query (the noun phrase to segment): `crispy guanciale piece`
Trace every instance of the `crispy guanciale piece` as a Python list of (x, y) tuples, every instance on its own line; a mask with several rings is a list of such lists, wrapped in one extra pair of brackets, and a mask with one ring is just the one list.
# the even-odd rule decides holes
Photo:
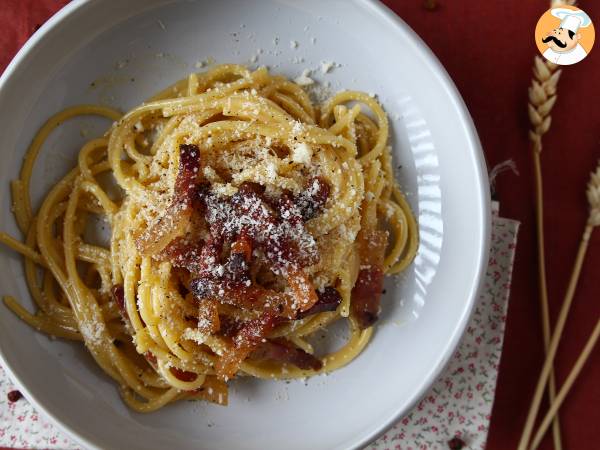
[(383, 287), (384, 275), (382, 268), (375, 266), (369, 268), (360, 270), (358, 277), (352, 291), (352, 298), (351, 305), (352, 313), (361, 329), (365, 329), (371, 326), (377, 321), (380, 310), (380, 298)]
[(244, 283), (238, 283), (227, 280), (213, 280), (205, 278), (199, 278), (191, 281), (190, 286), (191, 291), (198, 299), (209, 298), (214, 298), (220, 302), (226, 304), (250, 311), (258, 311), (280, 316), (291, 318), (295, 317), (296, 311), (295, 299), (292, 295), (285, 293), (281, 293), (255, 285), (248, 286)]
[(289, 286), (293, 294), (294, 298), (295, 309), (300, 312), (308, 310), (314, 306), (319, 300), (312, 283), (304, 271), (300, 270), (289, 270), (286, 277)]
[(210, 192), (205, 192), (199, 196), (199, 201), (203, 203), (206, 210), (205, 216), (213, 235), (222, 239), (232, 239), (237, 235), (244, 233), (252, 239), (253, 245), (263, 250), (267, 259), (276, 270), (286, 271), (288, 267), (304, 268), (319, 261), (314, 246), (300, 246), (297, 240), (303, 234), (306, 238), (307, 233), (301, 224), (291, 219), (284, 210), (280, 216), (276, 211), (277, 205), (273, 206), (264, 198), (263, 187), (255, 183), (245, 182), (240, 185), (237, 192), (229, 199), (221, 198)]
[(222, 248), (222, 241), (210, 237), (204, 244), (198, 241), (194, 243), (185, 237), (181, 237), (173, 240), (159, 255), (159, 259), (167, 260), (171, 262), (174, 267), (183, 268), (197, 276), (209, 276), (213, 267), (219, 262), (219, 258)]
[(383, 261), (387, 244), (387, 232), (375, 230), (367, 232), (361, 233), (361, 265), (362, 269), (360, 270), (351, 295), (351, 308), (352, 314), (361, 329), (367, 328), (371, 326), (377, 321), (380, 310), (380, 299), (383, 288), (384, 276), (383, 265)]
[(250, 279), (250, 272), (249, 274), (253, 245), (252, 240), (246, 232), (242, 231), (235, 241), (232, 243), (229, 258), (225, 266), (224, 276), (234, 282), (242, 283), (246, 284)]
[(125, 305), (124, 292), (124, 287), (120, 284), (112, 286), (111, 291), (112, 297), (119, 310), (121, 314), (124, 319), (128, 317)]
[(207, 298), (199, 301), (198, 320), (197, 328), (202, 334), (209, 335), (218, 332), (220, 328), (220, 322), (218, 310), (218, 304), (216, 300), (212, 298)]
[(191, 382), (196, 380), (198, 375), (196, 373), (183, 370), (180, 369), (175, 367), (172, 367), (168, 370), (179, 380), (185, 382)]
[(305, 311), (298, 313), (295, 319), (301, 319), (314, 314), (324, 312), (335, 311), (340, 304), (342, 299), (338, 291), (333, 287), (329, 286), (322, 291), (317, 291), (318, 300), (312, 307)]
[(296, 197), (294, 202), (299, 209), (302, 217), (305, 222), (317, 216), (323, 210), (330, 193), (330, 188), (328, 183), (321, 177), (314, 177), (309, 180), (304, 191)]
[(192, 242), (185, 237), (178, 237), (171, 241), (160, 253), (158, 259), (170, 261), (174, 267), (183, 268), (193, 273), (199, 272), (201, 268), (201, 252), (203, 247), (200, 242)]
[(245, 322), (240, 328), (233, 338), (229, 346), (218, 360), (215, 366), (215, 370), (219, 379), (226, 381), (234, 376), (242, 363), (248, 356), (261, 343), (273, 329), (277, 322), (275, 316), (265, 312), (261, 317)]
[(196, 390), (187, 392), (188, 398), (208, 401), (217, 404), (224, 406), (227, 406), (228, 402), (228, 388), (226, 383), (220, 380), (215, 376), (211, 375), (207, 375), (202, 386)]
[(157, 361), (156, 357), (152, 352), (148, 351), (144, 353), (144, 356), (148, 363), (154, 367), (155, 369), (157, 366)]
[(301, 369), (318, 371), (322, 368), (323, 364), (321, 360), (299, 348), (285, 338), (277, 338), (275, 339), (270, 339), (258, 346), (250, 356), (251, 359), (262, 360), (266, 359), (284, 363), (292, 364)]
[(143, 255), (153, 255), (163, 250), (174, 239), (183, 235), (188, 227), (192, 211), (192, 204), (196, 195), (196, 185), (200, 171), (200, 152), (198, 146), (191, 144), (180, 144), (180, 153), (179, 168), (175, 184), (173, 197), (167, 209), (154, 225), (145, 230), (135, 241), (138, 251)]

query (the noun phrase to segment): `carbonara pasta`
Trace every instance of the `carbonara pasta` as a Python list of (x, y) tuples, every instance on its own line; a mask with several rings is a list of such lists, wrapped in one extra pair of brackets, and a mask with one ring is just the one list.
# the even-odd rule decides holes
[[(147, 413), (179, 399), (201, 399), (227, 405), (227, 380), (237, 376), (265, 378), (298, 378), (335, 370), (353, 360), (368, 343), (379, 313), (384, 274), (401, 273), (413, 259), (418, 243), (416, 222), (393, 176), (386, 114), (375, 99), (361, 92), (343, 91), (317, 107), (301, 87), (283, 77), (270, 75), (264, 67), (253, 71), (238, 65), (221, 65), (178, 82), (124, 115), (109, 108), (88, 105), (71, 107), (51, 118), (37, 134), (26, 156), (20, 175), (11, 185), (15, 215), (24, 243), (0, 232), (1, 241), (24, 255), (25, 275), (38, 310), (32, 314), (11, 297), (4, 297), (5, 304), (26, 323), (49, 335), (83, 342), (103, 371), (117, 382), (124, 401), (135, 410)], [(56, 126), (74, 116), (91, 114), (104, 116), (115, 122), (103, 137), (89, 141), (79, 153), (77, 166), (51, 189), (35, 214), (28, 194), (33, 165), (45, 139)], [(314, 332), (339, 319), (349, 320), (350, 336), (343, 347), (329, 355), (315, 355), (309, 339)], [(100, 216), (111, 226), (110, 248), (104, 248), (85, 239), (85, 230), (93, 216)], [(111, 194), (104, 181), (108, 173), (120, 188), (121, 195)]]

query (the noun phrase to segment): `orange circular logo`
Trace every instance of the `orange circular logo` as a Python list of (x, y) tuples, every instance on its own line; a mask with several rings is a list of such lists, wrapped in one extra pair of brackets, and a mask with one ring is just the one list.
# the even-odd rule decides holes
[(535, 40), (538, 50), (548, 61), (560, 65), (572, 65), (584, 59), (592, 49), (595, 38), (595, 30), (590, 17), (582, 10), (573, 6), (561, 6), (547, 11), (540, 17), (535, 30)]

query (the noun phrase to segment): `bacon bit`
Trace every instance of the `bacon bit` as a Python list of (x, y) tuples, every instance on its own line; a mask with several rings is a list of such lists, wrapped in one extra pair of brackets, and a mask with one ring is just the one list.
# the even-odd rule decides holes
[(7, 393), (7, 397), (8, 401), (12, 403), (16, 402), (22, 398), (23, 398), (23, 394), (18, 390), (12, 390)]
[(228, 406), (228, 387), (226, 383), (218, 379), (216, 376), (208, 375), (201, 387), (188, 393), (188, 397), (192, 399), (204, 400), (206, 401), (224, 406)]
[(152, 352), (148, 351), (144, 353), (144, 355), (146, 359), (151, 365), (155, 366), (157, 365), (157, 361), (156, 357)]
[(361, 261), (361, 265), (376, 265), (382, 267), (385, 255), (385, 250), (387, 246), (388, 236), (388, 232), (379, 230), (363, 231), (359, 235), (359, 240)]
[(246, 261), (243, 254), (241, 253), (232, 252), (225, 266), (224, 276), (234, 282), (241, 283), (250, 280), (249, 268), (250, 268), (249, 264)]
[(198, 146), (193, 144), (180, 144), (179, 148), (180, 152), (179, 168), (174, 187), (175, 200), (179, 203), (188, 204), (196, 193), (196, 185), (198, 180), (200, 169), (200, 151)]
[(321, 360), (299, 348), (286, 339), (282, 338), (273, 339), (259, 345), (257, 349), (249, 357), (253, 359), (260, 360), (266, 359), (292, 364), (303, 370), (312, 370), (317, 371), (321, 369), (323, 365)]
[(139, 236), (135, 239), (135, 243), (138, 250), (142, 255), (151, 255), (159, 253), (162, 250), (174, 239), (182, 235), (186, 230), (189, 223), (191, 210), (185, 205), (176, 204), (169, 206), (164, 216), (160, 217), (154, 225), (147, 229)]
[(198, 376), (196, 373), (183, 370), (180, 369), (176, 367), (170, 367), (170, 372), (179, 380), (185, 382), (192, 382), (196, 380)]
[(248, 233), (242, 231), (238, 237), (233, 243), (231, 247), (231, 252), (226, 267), (225, 277), (235, 282), (246, 283), (250, 278), (249, 272), (252, 255), (252, 239), (246, 234)]
[(248, 356), (263, 340), (270, 331), (272, 331), (276, 323), (275, 316), (265, 312), (260, 318), (245, 322), (236, 334), (230, 347), (217, 362), (215, 366), (215, 370), (220, 380), (226, 380), (234, 376), (239, 369), (240, 365)]
[(296, 271), (290, 271), (287, 276), (287, 281), (290, 288), (291, 289), (296, 301), (297, 308), (300, 312), (308, 310), (314, 306), (318, 302), (318, 297), (311, 282), (308, 277), (303, 271), (298, 270)]
[[(241, 184), (236, 193), (229, 199), (217, 197), (214, 193), (207, 193), (200, 197), (207, 211), (205, 219), (209, 222), (212, 235), (221, 239), (231, 239), (235, 234), (244, 232), (254, 239), (254, 243), (265, 252), (266, 258), (273, 263), (273, 269), (285, 271), (288, 266), (292, 266), (301, 268), (318, 262), (317, 252), (310, 249), (301, 249), (295, 239), (298, 235), (290, 235), (289, 228), (289, 221), (287, 217), (279, 217), (263, 196), (264, 187), (253, 183), (246, 182)], [(300, 224), (298, 234), (305, 232)]]
[(251, 239), (246, 232), (242, 231), (238, 237), (233, 243), (231, 247), (231, 253), (240, 254), (243, 256), (245, 262), (248, 263), (251, 261), (252, 255), (253, 244)]
[(463, 440), (458, 437), (454, 437), (454, 438), (448, 441), (448, 446), (450, 450), (462, 450), (466, 445), (466, 444)]
[(183, 234), (189, 226), (193, 201), (196, 196), (196, 185), (200, 171), (200, 152), (198, 146), (194, 145), (180, 144), (180, 152), (179, 171), (175, 182), (173, 198), (164, 216), (160, 217), (156, 223), (136, 238), (135, 242), (139, 252), (143, 255), (151, 255), (159, 253), (173, 240)]
[(111, 291), (112, 297), (118, 308), (123, 318), (128, 318), (128, 316), (125, 305), (124, 293), (124, 289), (123, 285), (119, 284), (112, 286)]
[(174, 267), (183, 268), (193, 273), (198, 273), (201, 269), (201, 256), (202, 246), (198, 243), (191, 243), (186, 237), (179, 237), (170, 242), (162, 251), (159, 256), (158, 260), (167, 260), (171, 262)]
[(330, 188), (328, 183), (321, 177), (314, 177), (307, 182), (306, 189), (303, 193), (296, 197), (295, 202), (299, 209), (302, 217), (305, 222), (315, 217), (320, 214), (325, 205), (330, 193)]
[(384, 274), (382, 269), (372, 265), (370, 269), (361, 269), (352, 291), (351, 304), (352, 313), (359, 325), (360, 329), (365, 329), (371, 326), (377, 321), (380, 309), (380, 297), (383, 285)]
[(208, 335), (218, 332), (220, 328), (220, 323), (218, 311), (218, 303), (213, 299), (204, 299), (200, 301), (197, 327), (201, 333)]
[(383, 264), (388, 233), (384, 231), (373, 230), (360, 233), (360, 240), (361, 262), (366, 268), (360, 270), (358, 277), (352, 291), (351, 304), (352, 313), (358, 323), (361, 330), (370, 327), (377, 321), (380, 310), (380, 299), (383, 288), (384, 277)]
[(275, 207), (278, 212), (279, 216), (284, 220), (289, 222), (293, 225), (299, 225), (303, 223), (303, 217), (302, 212), (297, 203), (290, 192), (284, 192), (277, 200), (275, 203)]
[(305, 311), (298, 313), (295, 319), (301, 319), (313, 314), (330, 311), (335, 311), (341, 302), (342, 299), (338, 291), (334, 288), (329, 286), (325, 288), (322, 292), (317, 291), (318, 300), (313, 307)]
[(215, 281), (203, 278), (191, 280), (190, 287), (193, 294), (199, 299), (208, 298), (215, 298), (220, 302), (248, 310), (264, 312), (277, 316), (281, 316), (292, 318), (296, 315), (295, 298), (287, 293), (281, 293), (255, 285), (247, 286), (243, 283), (237, 283), (226, 280), (219, 280)]
[(226, 315), (219, 315), (220, 325), (220, 334), (225, 337), (232, 338), (241, 330), (242, 323), (234, 317)]

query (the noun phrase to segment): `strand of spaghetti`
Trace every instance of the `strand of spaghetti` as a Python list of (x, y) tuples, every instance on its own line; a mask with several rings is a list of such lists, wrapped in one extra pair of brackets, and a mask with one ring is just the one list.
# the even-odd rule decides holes
[(16, 252), (21, 253), (24, 257), (29, 259), (41, 266), (45, 265), (43, 260), (39, 254), (31, 247), (15, 239), (11, 236), (4, 232), (0, 232), (0, 242), (5, 245), (16, 251)]
[(13, 192), (18, 192), (17, 199), (13, 194), (13, 204), (15, 208), (15, 216), (20, 229), (25, 234), (29, 227), (32, 216), (32, 212), (31, 203), (29, 195), (29, 186), (34, 163), (44, 142), (45, 142), (51, 132), (63, 122), (77, 116), (86, 115), (99, 115), (115, 121), (120, 118), (121, 113), (113, 109), (107, 107), (94, 105), (80, 105), (67, 108), (50, 118), (39, 130), (26, 153), (20, 174), (19, 179), (12, 181)]
[(24, 308), (11, 296), (4, 296), (3, 300), (6, 306), (22, 320), (32, 327), (49, 335), (72, 340), (82, 340), (81, 336), (76, 329), (71, 329), (57, 325), (54, 321), (51, 321), (42, 315), (32, 315)]
[(404, 253), (402, 259), (397, 262), (388, 269), (388, 273), (393, 274), (399, 273), (406, 269), (411, 263), (418, 249), (419, 243), (417, 228), (417, 224), (408, 204), (397, 186), (393, 187), (393, 198), (400, 206), (407, 220), (408, 230), (407, 229), (408, 239), (408, 246)]
[(129, 407), (138, 412), (147, 413), (155, 411), (175, 399), (179, 392), (176, 388), (171, 388), (160, 394), (156, 395), (144, 402), (140, 402), (135, 396), (131, 389), (121, 389), (121, 396)]
[(392, 248), (389, 252), (384, 261), (384, 269), (389, 272), (389, 271), (393, 265), (398, 263), (403, 252), (405, 252), (407, 243), (410, 235), (408, 228), (408, 220), (406, 215), (402, 209), (398, 204), (391, 202), (386, 202), (385, 206), (378, 204), (378, 209), (384, 216), (391, 208), (393, 212), (392, 215), (388, 220), (392, 228), (395, 235), (395, 239)]

